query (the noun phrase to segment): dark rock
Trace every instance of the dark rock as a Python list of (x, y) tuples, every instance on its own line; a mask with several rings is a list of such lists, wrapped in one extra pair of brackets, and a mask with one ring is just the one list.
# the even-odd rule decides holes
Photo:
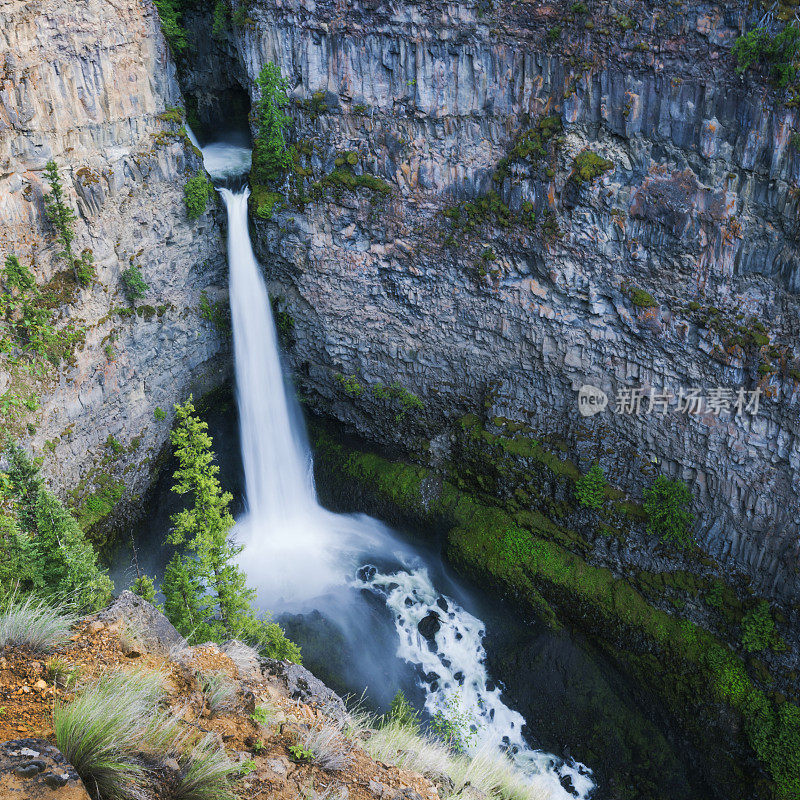
[(418, 631), (423, 637), (429, 641), (433, 641), (441, 626), (441, 620), (437, 612), (431, 610), (418, 624)]
[(344, 701), (334, 692), (305, 668), (292, 662), (263, 658), (260, 661), (264, 673), (281, 679), (284, 683), (292, 698), (320, 709), (327, 715), (340, 723), (344, 722), (348, 717)]
[(53, 745), (43, 740), (26, 738), (8, 741), (0, 744), (0, 798), (14, 798), (14, 800), (90, 800), (84, 785), (73, 766), (69, 764), (63, 754)]

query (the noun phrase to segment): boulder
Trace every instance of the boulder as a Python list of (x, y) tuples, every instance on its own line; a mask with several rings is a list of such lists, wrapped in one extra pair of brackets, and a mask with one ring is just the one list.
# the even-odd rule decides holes
[(441, 619), (438, 613), (431, 609), (426, 616), (422, 618), (418, 624), (418, 631), (424, 638), (430, 642), (434, 641), (435, 637), (441, 626)]
[(44, 740), (27, 738), (3, 742), (0, 746), (0, 797), (18, 800), (91, 800), (85, 787), (77, 773), (58, 749)]
[(129, 590), (124, 590), (114, 602), (99, 614), (99, 619), (107, 623), (121, 623), (127, 627), (129, 635), (148, 652), (167, 657), (171, 650), (185, 645), (185, 640), (163, 614), (150, 603)]
[(291, 697), (321, 710), (339, 724), (343, 724), (347, 720), (348, 715), (344, 701), (321, 681), (301, 665), (286, 661), (263, 658), (260, 660), (263, 674), (275, 676), (284, 683)]

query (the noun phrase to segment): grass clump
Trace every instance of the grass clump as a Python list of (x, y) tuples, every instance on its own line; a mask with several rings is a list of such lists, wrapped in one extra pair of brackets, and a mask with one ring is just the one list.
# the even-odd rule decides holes
[(163, 693), (162, 676), (150, 672), (132, 673), (118, 672), (90, 685), (70, 704), (57, 703), (54, 710), (53, 721), (57, 746), (76, 770), (86, 785), (94, 788), (100, 797), (134, 800), (141, 796), (147, 781), (140, 754), (155, 745), (163, 747), (166, 729), (164, 725), (158, 725), (153, 710)]
[(235, 796), (229, 785), (229, 779), (236, 771), (236, 767), (216, 741), (214, 734), (208, 732), (195, 744), (182, 767), (180, 781), (171, 796), (173, 800), (235, 800)]
[(219, 672), (199, 675), (205, 704), (213, 716), (223, 712), (232, 710), (236, 702), (236, 687), (229, 677)]
[(47, 653), (67, 641), (70, 629), (76, 618), (63, 608), (50, 605), (31, 596), (22, 601), (13, 595), (0, 612), (0, 650), (8, 646), (26, 647), (35, 653)]
[(639, 308), (656, 308), (659, 304), (651, 294), (640, 288), (635, 287), (630, 290), (631, 301)]
[(328, 723), (312, 727), (301, 735), (298, 743), (292, 751), (297, 760), (311, 762), (324, 769), (335, 771), (342, 771), (350, 764), (352, 747), (340, 731), (335, 725)]

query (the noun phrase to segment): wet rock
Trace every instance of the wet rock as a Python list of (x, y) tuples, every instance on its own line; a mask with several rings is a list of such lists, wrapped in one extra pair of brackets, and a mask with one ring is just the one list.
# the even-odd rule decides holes
[(16, 800), (91, 800), (78, 774), (55, 746), (43, 740), (33, 739), (21, 739), (0, 743), (0, 797)]
[(417, 627), (420, 634), (429, 641), (433, 641), (437, 633), (441, 627), (441, 619), (437, 612), (430, 610), (420, 621)]

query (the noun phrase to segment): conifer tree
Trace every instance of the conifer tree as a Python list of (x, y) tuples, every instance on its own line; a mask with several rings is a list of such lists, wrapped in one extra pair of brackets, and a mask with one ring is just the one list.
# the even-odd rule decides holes
[(288, 80), (282, 77), (278, 67), (270, 62), (263, 67), (257, 79), (257, 84), (260, 90), (260, 96), (256, 106), (256, 121), (258, 130), (254, 145), (251, 178), (255, 184), (269, 185), (277, 182), (292, 163), (292, 154), (286, 143), (285, 131), (293, 120), (284, 111), (289, 102), (287, 93)]
[(576, 495), (581, 506), (597, 510), (602, 508), (607, 482), (602, 469), (596, 461), (586, 475), (578, 479), (576, 483)]
[(300, 661), (299, 647), (287, 640), (278, 624), (256, 617), (250, 605), (256, 593), (246, 585), (246, 576), (233, 560), (243, 549), (231, 540), (230, 533), (234, 523), (229, 508), (232, 495), (223, 491), (218, 479), (219, 467), (214, 463), (213, 442), (207, 431), (209, 425), (197, 417), (191, 396), (185, 404), (175, 406), (177, 424), (170, 436), (179, 465), (174, 474), (173, 492), (189, 497), (190, 504), (171, 518), (173, 527), (168, 536), (170, 544), (182, 545), (187, 552), (183, 555), (176, 554), (168, 565), (162, 586), (165, 597), (165, 613), (178, 630), (195, 640), (241, 638), (260, 648), (271, 657)]
[(57, 237), (63, 249), (58, 255), (73, 265), (74, 259), (72, 249), (72, 244), (75, 235), (74, 228), (75, 215), (66, 200), (63, 186), (57, 165), (50, 159), (45, 166), (45, 176), (50, 186), (50, 193), (45, 196), (45, 207), (48, 218), (55, 228), (57, 233)]
[(9, 541), (26, 570), (25, 576), (30, 580), (33, 588), (44, 594), (57, 594), (76, 603), (79, 607), (96, 608), (108, 600), (114, 585), (105, 572), (98, 567), (96, 554), (76, 521), (55, 495), (46, 489), (36, 466), (19, 446), (10, 444), (8, 448), (9, 460), (9, 477), (19, 523), (20, 535)]

